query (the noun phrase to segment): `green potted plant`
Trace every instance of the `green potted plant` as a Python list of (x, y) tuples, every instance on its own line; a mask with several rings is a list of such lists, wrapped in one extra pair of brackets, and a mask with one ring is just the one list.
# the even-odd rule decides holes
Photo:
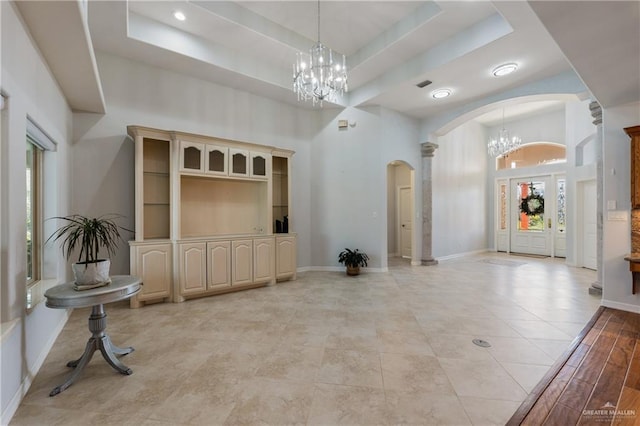
[(354, 276), (360, 274), (360, 266), (366, 267), (369, 259), (366, 253), (361, 252), (357, 249), (352, 250), (348, 248), (344, 248), (346, 249), (340, 253), (338, 259), (340, 263), (346, 265), (346, 271), (347, 275)]
[(75, 277), (76, 289), (87, 289), (107, 285), (110, 281), (109, 275), (110, 259), (103, 259), (99, 257), (100, 248), (104, 248), (108, 255), (114, 255), (119, 241), (122, 240), (119, 230), (131, 231), (116, 224), (115, 219), (119, 218), (119, 215), (107, 215), (94, 218), (90, 218), (75, 214), (67, 216), (51, 218), (65, 221), (66, 224), (57, 229), (47, 240), (62, 241), (61, 249), (64, 257), (69, 260), (76, 248), (79, 248), (78, 262), (71, 264)]

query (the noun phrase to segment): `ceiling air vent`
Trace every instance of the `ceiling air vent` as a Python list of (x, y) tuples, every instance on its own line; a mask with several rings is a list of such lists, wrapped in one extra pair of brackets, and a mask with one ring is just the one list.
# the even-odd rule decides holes
[(416, 87), (423, 88), (433, 83), (429, 80), (426, 80), (421, 82), (415, 85), (418, 86)]

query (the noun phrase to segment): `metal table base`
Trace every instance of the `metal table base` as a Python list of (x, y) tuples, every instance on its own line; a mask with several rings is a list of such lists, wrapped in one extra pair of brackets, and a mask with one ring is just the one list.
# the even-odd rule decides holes
[(88, 321), (88, 327), (92, 334), (87, 343), (84, 352), (80, 358), (68, 362), (67, 366), (75, 369), (69, 376), (64, 383), (56, 387), (50, 392), (49, 396), (54, 396), (60, 393), (69, 387), (80, 375), (93, 356), (95, 351), (100, 350), (105, 360), (116, 370), (122, 374), (126, 375), (130, 375), (134, 372), (119, 360), (116, 355), (124, 356), (134, 351), (134, 347), (120, 348), (113, 345), (110, 338), (105, 332), (107, 321), (107, 317), (102, 304), (92, 306), (92, 311)]
[(114, 346), (105, 331), (107, 323), (104, 305), (110, 303), (128, 299), (139, 292), (142, 284), (140, 278), (127, 275), (116, 275), (110, 277), (110, 284), (89, 290), (75, 291), (75, 282), (67, 282), (48, 289), (45, 293), (47, 307), (59, 309), (80, 308), (91, 307), (92, 310), (88, 320), (88, 325), (91, 335), (86, 345), (84, 352), (80, 358), (67, 363), (67, 367), (75, 368), (65, 382), (51, 391), (49, 395), (54, 396), (62, 392), (74, 383), (90, 361), (95, 351), (99, 350), (106, 361), (117, 371), (125, 375), (132, 375), (132, 370), (123, 364), (116, 356), (124, 356), (134, 351), (133, 347), (121, 348)]

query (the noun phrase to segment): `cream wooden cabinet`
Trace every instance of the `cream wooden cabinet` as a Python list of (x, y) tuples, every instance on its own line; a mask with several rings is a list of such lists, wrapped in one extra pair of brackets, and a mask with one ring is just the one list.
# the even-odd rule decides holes
[(290, 192), (289, 188), (291, 183), (289, 178), (290, 170), (290, 162), (286, 154), (274, 153), (272, 157), (272, 170), (271, 174), (272, 196), (272, 216), (274, 223), (274, 233), (281, 234), (279, 233), (287, 234), (289, 231), (288, 227), (290, 198)]
[(275, 252), (276, 256), (276, 279), (279, 280), (289, 278), (295, 279), (297, 268), (297, 252), (296, 237), (292, 235), (287, 236), (277, 236), (275, 239), (276, 248)]
[(270, 164), (271, 156), (267, 154), (258, 152), (250, 152), (250, 173), (251, 177), (256, 178), (265, 178), (266, 180), (269, 171), (268, 169)]
[(275, 240), (273, 236), (264, 238), (205, 241), (193, 242), (182, 242), (178, 244), (179, 258), (180, 296), (187, 298), (191, 297), (228, 291), (233, 288), (240, 288), (257, 284), (272, 282), (275, 277)]
[(207, 289), (212, 290), (225, 289), (231, 287), (231, 241), (216, 241), (207, 243)]
[(205, 146), (203, 143), (199, 143), (184, 141), (180, 141), (180, 172), (196, 172), (203, 173), (205, 169)]
[(274, 238), (262, 238), (253, 240), (253, 266), (254, 282), (269, 282), (275, 280), (275, 245)]
[(249, 151), (244, 149), (231, 148), (229, 151), (229, 176), (246, 177), (250, 176), (249, 165)]
[(207, 278), (206, 267), (207, 263), (206, 256), (206, 243), (201, 242), (195, 243), (183, 243), (179, 244), (179, 273), (180, 289), (181, 295), (186, 296), (194, 294), (198, 294), (206, 291), (207, 285)]
[(207, 174), (225, 176), (228, 174), (228, 148), (214, 145), (206, 145), (205, 150), (205, 170)]
[(135, 151), (135, 242), (170, 238), (171, 224), (171, 180), (174, 175), (171, 169), (171, 145), (170, 138), (160, 132), (150, 132), (147, 137), (136, 136)]
[[(147, 300), (180, 302), (188, 299), (271, 283), (278, 279), (295, 278), (295, 236), (288, 233), (291, 216), (291, 162), (293, 151), (274, 147), (170, 130), (153, 129), (139, 126), (128, 126), (127, 131), (135, 143), (135, 240), (131, 242), (131, 274), (143, 275), (144, 287), (136, 302), (139, 306)], [(276, 245), (275, 236), (289, 238)]]
[(253, 240), (237, 240), (232, 242), (232, 285), (244, 285), (253, 283)]
[(130, 273), (141, 278), (143, 283), (141, 291), (130, 299), (130, 306), (134, 308), (140, 307), (145, 303), (167, 300), (171, 295), (172, 269), (172, 256), (171, 243), (162, 243), (158, 244), (152, 244), (132, 245), (130, 248)]

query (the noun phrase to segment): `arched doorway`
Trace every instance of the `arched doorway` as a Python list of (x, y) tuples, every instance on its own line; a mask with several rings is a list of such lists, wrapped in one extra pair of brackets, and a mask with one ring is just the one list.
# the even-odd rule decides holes
[[(496, 250), (501, 251), (557, 257), (566, 257), (566, 227), (567, 223), (566, 204), (566, 171), (563, 165), (566, 161), (566, 147), (562, 144), (541, 141), (526, 144), (516, 150), (496, 158), (497, 181), (496, 206), (498, 214), (496, 228)], [(541, 174), (540, 166), (557, 165), (554, 170), (547, 169)]]
[(388, 257), (394, 257), (412, 260), (415, 254), (414, 233), (415, 228), (414, 211), (414, 170), (405, 161), (395, 160), (387, 164), (387, 249)]

